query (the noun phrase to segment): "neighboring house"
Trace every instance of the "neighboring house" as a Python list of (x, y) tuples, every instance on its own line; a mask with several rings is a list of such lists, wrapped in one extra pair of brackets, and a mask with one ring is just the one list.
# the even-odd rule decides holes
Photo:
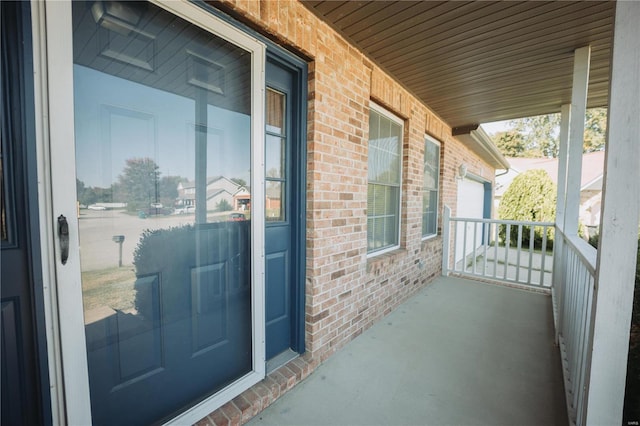
[[(207, 211), (213, 211), (217, 209), (222, 200), (226, 201), (235, 210), (245, 210), (248, 203), (245, 201), (250, 199), (250, 194), (245, 187), (223, 176), (207, 177), (206, 186), (206, 197)], [(176, 201), (176, 206), (183, 207), (196, 205), (196, 181), (189, 181), (184, 183), (179, 183), (178, 188), (178, 197)]]
[[(443, 272), (443, 210), (490, 217), (495, 171), (510, 166), (474, 123), (552, 112), (537, 107), (559, 108), (571, 86), (571, 52), (596, 38), (588, 23), (604, 29), (597, 60), (600, 103), (605, 102), (612, 26), (613, 3), (555, 5), (550, 2), (522, 2), (512, 7), (500, 3), (446, 2), (153, 1), (43, 1), (0, 2), (2, 9), (2, 255), (2, 419), (9, 424), (208, 424), (212, 419), (246, 421)], [(75, 186), (77, 178), (89, 185), (113, 184), (116, 168), (128, 158), (152, 158), (167, 176), (196, 176), (196, 183), (181, 185), (181, 202), (190, 206), (205, 188), (208, 208), (221, 199), (229, 200), (236, 210), (252, 209), (246, 220), (210, 221), (198, 208), (195, 215), (172, 215), (142, 219), (118, 211), (78, 218)], [(502, 84), (525, 81), (538, 91), (526, 60), (543, 58), (534, 75), (561, 69), (560, 77), (541, 75), (541, 101), (530, 107), (520, 86), (501, 91)], [(519, 30), (533, 16), (543, 24), (532, 32), (547, 44), (523, 35), (513, 51), (510, 36), (498, 35), (499, 43), (476, 46), (492, 28)], [(404, 52), (400, 62), (375, 59), (369, 41), (390, 54)], [(481, 82), (507, 68), (517, 73), (480, 91)], [(224, 178), (206, 179), (211, 175), (250, 176), (245, 189)], [(577, 12), (587, 35), (564, 30)], [(120, 247), (130, 259), (120, 268), (110, 262)], [(385, 32), (372, 33), (368, 17), (376, 15)], [(538, 19), (538, 6), (555, 19)], [(491, 54), (498, 44), (508, 49), (499, 55)], [(528, 45), (552, 50), (531, 53)], [(414, 8), (397, 14), (387, 8)], [(4, 262), (9, 254), (22, 260)], [(517, 53), (518, 67), (509, 66)], [(456, 54), (460, 63), (446, 60)]]
[[(599, 151), (584, 154), (582, 158), (581, 191), (580, 204), (580, 221), (588, 229), (589, 233), (596, 232), (600, 222), (600, 215), (605, 152)], [(511, 166), (506, 174), (498, 170), (496, 177), (496, 183), (494, 203), (496, 212), (502, 197), (515, 177), (519, 174), (528, 170), (539, 169), (545, 170), (557, 186), (558, 166), (558, 158), (507, 158)]]

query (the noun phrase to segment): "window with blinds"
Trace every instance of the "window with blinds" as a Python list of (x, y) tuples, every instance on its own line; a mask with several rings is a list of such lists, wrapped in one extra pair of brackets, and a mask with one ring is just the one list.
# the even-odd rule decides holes
[(367, 231), (367, 253), (374, 253), (395, 248), (399, 246), (400, 215), (402, 147), (403, 123), (400, 119), (376, 105), (371, 105), (370, 115), (368, 165)]

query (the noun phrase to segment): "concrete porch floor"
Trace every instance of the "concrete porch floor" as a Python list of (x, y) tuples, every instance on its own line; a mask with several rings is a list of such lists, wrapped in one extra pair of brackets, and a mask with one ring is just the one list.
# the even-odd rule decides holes
[(547, 295), (457, 278), (440, 277), (330, 358), (306, 379), (249, 422), (250, 425), (568, 425), (559, 350), (554, 344), (551, 298)]

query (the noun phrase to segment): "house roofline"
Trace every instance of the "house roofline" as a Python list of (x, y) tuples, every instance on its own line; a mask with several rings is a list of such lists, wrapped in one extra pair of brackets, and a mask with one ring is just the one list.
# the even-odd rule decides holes
[(509, 163), (496, 146), (491, 138), (479, 124), (475, 124), (467, 126), (452, 128), (452, 136), (456, 137), (459, 141), (479, 155), (482, 159), (486, 161), (492, 166), (497, 169), (510, 169)]

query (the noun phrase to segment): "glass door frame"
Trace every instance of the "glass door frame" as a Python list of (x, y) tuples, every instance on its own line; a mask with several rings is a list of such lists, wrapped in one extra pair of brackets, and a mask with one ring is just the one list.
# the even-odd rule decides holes
[[(39, 136), (41, 188), (45, 193), (40, 221), (43, 232), (43, 266), (48, 269), (51, 286), (49, 325), (51, 332), (49, 357), (57, 359), (54, 383), (59, 383), (52, 392), (52, 405), (59, 407), (58, 418), (69, 424), (91, 424), (91, 412), (83, 312), (75, 183), (75, 153), (73, 93), (73, 40), (70, 1), (48, 1), (44, 3), (32, 0), (34, 29), (34, 39), (41, 41), (34, 49), (34, 60), (41, 73), (37, 86), (41, 85), (42, 96), (37, 102)], [(234, 397), (263, 379), (265, 375), (264, 266), (264, 142), (265, 68), (266, 46), (261, 42), (194, 4), (186, 1), (161, 3), (157, 0), (150, 0), (156, 5), (251, 53), (252, 74), (251, 126), (252, 204), (251, 237), (252, 358), (253, 370), (218, 392), (170, 420), (168, 424), (194, 423)], [(69, 223), (69, 257), (67, 263), (62, 263), (57, 220), (63, 214)]]

